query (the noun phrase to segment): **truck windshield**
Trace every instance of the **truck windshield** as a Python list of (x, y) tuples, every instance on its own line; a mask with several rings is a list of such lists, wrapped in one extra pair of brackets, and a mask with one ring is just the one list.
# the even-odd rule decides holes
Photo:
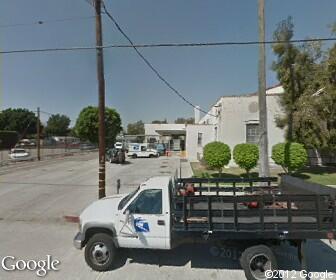
[(122, 208), (129, 202), (127, 201), (131, 201), (129, 200), (134, 197), (134, 196), (138, 191), (140, 187), (137, 188), (137, 189), (130, 193), (121, 200), (118, 206), (118, 210), (124, 209)]

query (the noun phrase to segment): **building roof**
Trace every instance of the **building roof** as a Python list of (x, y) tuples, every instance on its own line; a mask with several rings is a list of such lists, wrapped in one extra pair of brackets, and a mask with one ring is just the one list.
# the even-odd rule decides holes
[[(279, 95), (283, 93), (284, 93), (284, 91), (283, 87), (280, 84), (266, 88), (266, 95)], [(219, 98), (236, 97), (245, 97), (254, 96), (258, 95), (258, 92), (252, 92), (254, 93), (250, 93), (238, 95), (230, 95), (222, 96)]]
[[(222, 98), (231, 98), (235, 97), (240, 98), (255, 96), (257, 96), (258, 92), (253, 92), (255, 93), (250, 93), (238, 95), (227, 95), (219, 97), (216, 101), (210, 108), (207, 113), (211, 113), (212, 108), (216, 106), (220, 102)], [(269, 96), (280, 95), (284, 93), (284, 90), (280, 83), (276, 85), (266, 88), (266, 95)], [(203, 123), (208, 119), (212, 117), (208, 115), (204, 115), (200, 120), (199, 123)]]

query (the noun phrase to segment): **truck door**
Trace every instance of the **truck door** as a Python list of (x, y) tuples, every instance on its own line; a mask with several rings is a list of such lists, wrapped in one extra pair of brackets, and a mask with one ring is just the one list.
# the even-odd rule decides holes
[[(166, 249), (169, 236), (167, 236), (167, 226), (169, 229), (169, 215), (165, 214), (166, 212), (163, 206), (163, 198), (162, 189), (148, 189), (140, 192), (138, 196), (131, 202), (127, 208), (124, 216), (126, 221), (119, 227), (120, 231), (118, 234), (118, 242), (120, 247), (138, 248)], [(127, 215), (127, 210), (130, 213)]]

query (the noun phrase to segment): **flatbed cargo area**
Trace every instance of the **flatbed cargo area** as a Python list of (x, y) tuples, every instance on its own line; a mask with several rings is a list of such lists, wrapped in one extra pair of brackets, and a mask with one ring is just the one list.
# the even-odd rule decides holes
[[(277, 184), (277, 178), (235, 179), (223, 179), (219, 178), (213, 179), (189, 178), (187, 179), (178, 179), (171, 198), (173, 206), (173, 231), (181, 233), (196, 233), (212, 235), (224, 239), (261, 239), (265, 238), (282, 239), (298, 239), (316, 238), (321, 239), (329, 238), (335, 234), (336, 222), (335, 199), (328, 195), (300, 194), (284, 194)], [(181, 192), (188, 189), (190, 192)]]

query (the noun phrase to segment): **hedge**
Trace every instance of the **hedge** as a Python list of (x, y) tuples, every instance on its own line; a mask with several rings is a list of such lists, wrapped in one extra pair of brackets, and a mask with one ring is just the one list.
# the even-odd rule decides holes
[(230, 147), (227, 145), (221, 142), (216, 141), (214, 142), (209, 143), (204, 147), (203, 152), (203, 158), (208, 166), (214, 169), (217, 169), (221, 173), (223, 167), (228, 164), (231, 158), (231, 154)]
[(280, 165), (284, 169), (286, 173), (291, 173), (291, 172), (299, 169), (304, 166), (307, 162), (308, 158), (307, 152), (305, 148), (302, 144), (294, 142), (288, 142), (284, 143), (278, 143), (272, 147), (272, 158), (276, 164)]
[(233, 152), (233, 157), (235, 162), (240, 168), (245, 169), (247, 174), (248, 174), (250, 170), (256, 167), (259, 159), (259, 150), (257, 145), (253, 144), (246, 143), (242, 143), (235, 146)]

